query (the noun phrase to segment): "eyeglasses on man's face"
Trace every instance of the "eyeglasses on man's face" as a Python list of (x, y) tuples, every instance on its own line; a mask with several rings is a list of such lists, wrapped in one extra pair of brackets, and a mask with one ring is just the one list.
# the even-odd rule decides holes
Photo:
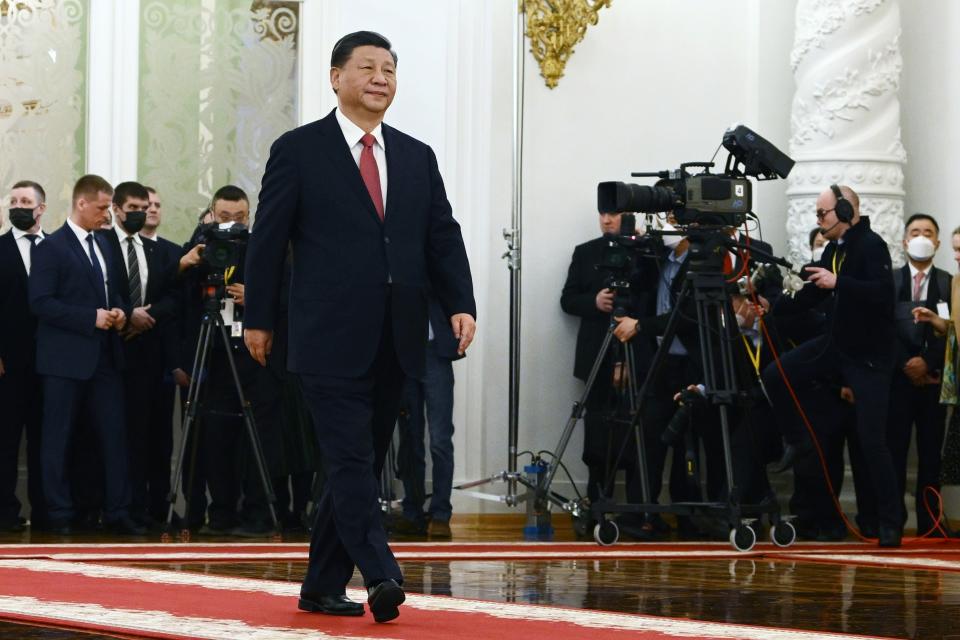
[(832, 207), (831, 209), (816, 209), (816, 218), (819, 220), (823, 220), (828, 213), (835, 211)]

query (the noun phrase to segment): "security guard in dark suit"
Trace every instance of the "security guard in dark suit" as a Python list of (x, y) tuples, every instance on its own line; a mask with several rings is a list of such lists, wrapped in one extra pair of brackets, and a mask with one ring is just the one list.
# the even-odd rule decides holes
[[(794, 307), (810, 308), (832, 295), (835, 301), (827, 320), (829, 329), (825, 335), (811, 340), (783, 355), (781, 365), (804, 406), (810, 411), (814, 411), (823, 378), (841, 378), (860, 402), (856, 406), (857, 434), (876, 495), (880, 546), (895, 547), (900, 545), (902, 533), (902, 507), (891, 455), (886, 440), (887, 404), (868, 400), (888, 394), (894, 363), (894, 288), (889, 251), (884, 240), (870, 229), (869, 219), (859, 215), (859, 197), (848, 187), (832, 185), (817, 198), (817, 217), (825, 237), (830, 241), (819, 263), (805, 268), (809, 282), (793, 299), (782, 297), (775, 309)], [(798, 454), (814, 448), (776, 364), (767, 367), (763, 373), (764, 387), (775, 410), (786, 445), (782, 467), (792, 464)]]

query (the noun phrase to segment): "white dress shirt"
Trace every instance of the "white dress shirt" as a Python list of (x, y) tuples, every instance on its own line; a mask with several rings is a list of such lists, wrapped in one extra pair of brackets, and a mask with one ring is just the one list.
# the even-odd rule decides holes
[[(24, 265), (27, 275), (29, 275), (31, 266), (31, 249), (32, 243), (30, 239), (26, 237), (29, 232), (13, 228), (13, 236)], [(41, 229), (36, 235), (38, 236), (37, 245), (46, 237)]]
[[(108, 281), (109, 277), (106, 262), (99, 247), (94, 237), (93, 245), (95, 250), (96, 257), (99, 262), (104, 279), (104, 292), (107, 303), (107, 308), (110, 308), (110, 302)], [(93, 233), (84, 229), (68, 218), (67, 223), (78, 239), (84, 252), (88, 259), (90, 259), (89, 248), (87, 241), (87, 237)]]
[(114, 228), (118, 238), (125, 266), (126, 272), (129, 278), (130, 270), (128, 248), (128, 238), (132, 239), (138, 263), (141, 288), (141, 301), (145, 303), (148, 277), (148, 268), (143, 241), (139, 234), (128, 235), (119, 225), (115, 225)]
[[(922, 301), (926, 301), (930, 277), (930, 273), (932, 266), (932, 261), (922, 272), (924, 275), (921, 281), (919, 300)], [(908, 264), (911, 278), (909, 283), (911, 300), (913, 299), (913, 291), (916, 274), (921, 272), (921, 270), (916, 269), (908, 260)]]
[[(361, 139), (365, 134), (363, 130), (351, 121), (337, 109), (336, 117), (354, 160), (358, 167), (363, 146)], [(380, 180), (381, 193), (383, 197), (383, 207), (386, 212), (387, 192), (387, 169), (385, 151), (385, 146), (382, 134), (382, 127), (379, 123), (371, 133), (376, 138), (376, 142), (372, 147), (373, 156), (377, 164)]]

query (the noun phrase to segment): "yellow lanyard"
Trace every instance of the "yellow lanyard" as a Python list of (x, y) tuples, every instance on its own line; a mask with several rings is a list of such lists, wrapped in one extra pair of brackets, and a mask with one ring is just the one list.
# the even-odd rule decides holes
[(758, 346), (755, 351), (751, 346), (749, 340), (745, 335), (741, 333), (741, 338), (742, 338), (750, 360), (758, 376), (760, 372), (760, 354), (761, 348)]
[(832, 262), (832, 270), (835, 275), (838, 274), (839, 270), (841, 269), (846, 256), (845, 254), (841, 257), (838, 266), (837, 259), (837, 253), (839, 253), (839, 246), (833, 255)]
[(235, 266), (230, 266), (225, 270), (224, 277), (224, 284), (228, 284), (230, 279), (234, 273), (236, 268)]

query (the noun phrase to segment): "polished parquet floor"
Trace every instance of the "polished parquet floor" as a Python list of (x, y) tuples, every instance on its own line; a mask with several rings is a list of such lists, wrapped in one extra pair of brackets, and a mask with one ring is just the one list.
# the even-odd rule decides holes
[[(816, 631), (909, 638), (960, 638), (960, 572), (749, 559), (609, 560), (402, 562), (408, 591), (505, 602), (539, 604)], [(141, 565), (170, 570), (299, 582), (305, 570), (305, 562), (236, 563)], [(522, 522), (514, 516), (464, 516), (453, 520), (455, 541), (519, 540)], [(19, 625), (0, 624), (0, 638), (62, 639), (108, 637)], [(61, 542), (65, 541), (26, 534), (0, 536), (0, 542)], [(558, 517), (556, 540), (574, 540), (572, 528)], [(72, 542), (114, 541), (118, 539), (88, 535), (71, 538)], [(304, 535), (284, 538), (288, 542), (306, 540)]]

